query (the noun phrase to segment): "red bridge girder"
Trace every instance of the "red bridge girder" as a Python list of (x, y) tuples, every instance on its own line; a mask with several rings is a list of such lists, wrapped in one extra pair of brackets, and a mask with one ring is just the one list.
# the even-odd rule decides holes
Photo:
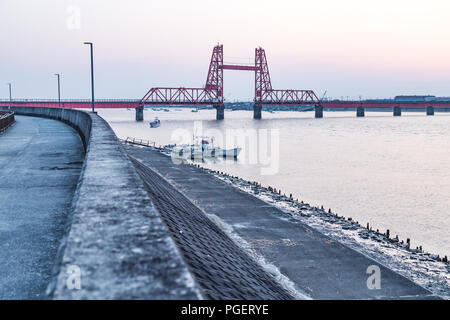
[[(395, 107), (414, 109), (425, 109), (428, 107), (440, 108), (445, 109), (450, 109), (450, 102), (435, 102), (431, 101), (427, 102), (396, 102), (392, 101), (388, 102), (384, 101), (338, 101), (326, 102), (323, 101), (320, 103), (323, 108), (332, 109), (359, 108), (357, 107), (380, 109), (391, 109)], [(59, 104), (56, 100), (16, 99), (11, 103), (6, 100), (0, 101), (0, 107), (16, 106), (17, 107), (43, 107), (60, 108)], [(136, 108), (140, 107), (140, 100), (95, 100), (95, 108), (107, 108), (111, 109), (120, 108)], [(92, 108), (91, 101), (81, 100), (73, 100), (61, 101), (61, 107), (69, 109), (88, 109)], [(173, 105), (189, 105), (186, 103), (176, 103), (174, 101)], [(280, 90), (283, 92), (288, 90)], [(263, 101), (261, 104), (265, 104)], [(284, 104), (288, 104), (286, 101)]]
[(324, 108), (335, 109), (356, 108), (361, 107), (365, 108), (384, 109), (391, 109), (395, 107), (405, 108), (410, 109), (424, 109), (428, 107), (441, 108), (450, 108), (450, 102), (435, 102), (431, 101), (427, 102), (406, 102), (384, 101), (335, 101), (327, 102), (322, 101), (320, 105)]
[(148, 105), (155, 104), (159, 105), (163, 104), (172, 105), (208, 105), (212, 104), (219, 103), (217, 96), (217, 91), (212, 86), (210, 89), (198, 88), (151, 88), (140, 102), (141, 105)]
[[(397, 107), (411, 109), (425, 109), (429, 107), (448, 109), (450, 108), (450, 102), (437, 101), (419, 102), (371, 101), (323, 101), (319, 104), (324, 108), (329, 109), (337, 109), (356, 108), (360, 107), (378, 109), (390, 109)], [(35, 107), (58, 108), (60, 107), (57, 100), (16, 99), (11, 103), (7, 100), (0, 101), (0, 107), (6, 107), (10, 106), (19, 107)], [(140, 107), (140, 100), (120, 100), (100, 99), (95, 101), (95, 108), (104, 109), (117, 109), (136, 108)], [(92, 109), (91, 100), (72, 100), (61, 100), (61, 108), (72, 109)], [(280, 94), (277, 91), (287, 94), (290, 90), (275, 90), (275, 94)], [(187, 103), (176, 103), (175, 98), (173, 101), (173, 105), (190, 105)], [(292, 90), (293, 92), (302, 91), (300, 90)], [(309, 90), (303, 90), (306, 94)], [(294, 100), (298, 98), (294, 97), (291, 99)], [(285, 99), (284, 104), (288, 104)], [(199, 91), (204, 89), (195, 89)], [(264, 101), (260, 104), (266, 104)], [(307, 96), (302, 99), (307, 99)], [(202, 104), (200, 102), (195, 104)]]
[[(92, 108), (92, 102), (85, 100), (79, 100), (61, 101), (61, 105), (58, 101), (50, 100), (32, 100), (22, 99), (20, 100), (16, 99), (11, 102), (7, 101), (0, 101), (0, 107), (9, 107), (10, 105), (16, 107), (37, 107), (60, 108), (58, 107), (69, 109), (88, 109)], [(140, 100), (99, 100), (101, 99), (95, 101), (95, 108), (106, 108), (110, 109), (119, 108), (138, 108), (140, 105)]]

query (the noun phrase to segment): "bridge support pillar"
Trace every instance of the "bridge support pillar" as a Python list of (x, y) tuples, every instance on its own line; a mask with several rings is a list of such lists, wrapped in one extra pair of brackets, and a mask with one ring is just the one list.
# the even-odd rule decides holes
[(364, 107), (360, 106), (361, 107), (357, 107), (356, 114), (357, 117), (364, 117), (365, 115), (365, 111)]
[(222, 103), (222, 105), (217, 105), (213, 107), (216, 109), (216, 120), (223, 120), (224, 118), (224, 113), (225, 107)]
[(253, 118), (256, 119), (261, 119), (262, 117), (262, 105), (260, 105), (254, 104), (253, 109), (254, 113), (253, 114)]
[(136, 113), (136, 121), (140, 121), (139, 122), (144, 120), (144, 106), (140, 106), (135, 109)]
[(429, 116), (435, 115), (434, 114), (434, 107), (432, 106), (428, 106), (430, 107), (427, 107), (426, 111), (426, 115)]
[(315, 118), (323, 118), (323, 106), (320, 105), (316, 105), (315, 108)]
[(401, 108), (398, 106), (397, 106), (393, 108), (393, 116), (401, 116)]

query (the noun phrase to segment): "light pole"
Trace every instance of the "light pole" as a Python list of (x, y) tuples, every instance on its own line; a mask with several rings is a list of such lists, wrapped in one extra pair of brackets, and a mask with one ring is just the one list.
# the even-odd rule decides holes
[(12, 93), (11, 87), (11, 83), (8, 83), (9, 89), (9, 102), (10, 100), (9, 110), (11, 110), (12, 102), (12, 95), (11, 91)]
[(85, 42), (83, 43), (90, 46), (91, 64), (91, 81), (92, 99), (92, 112), (96, 112), (94, 110), (94, 77), (93, 60), (93, 43), (91, 42)]
[(57, 76), (58, 84), (58, 98), (59, 108), (61, 108), (61, 103), (60, 88), (60, 74), (54, 74)]

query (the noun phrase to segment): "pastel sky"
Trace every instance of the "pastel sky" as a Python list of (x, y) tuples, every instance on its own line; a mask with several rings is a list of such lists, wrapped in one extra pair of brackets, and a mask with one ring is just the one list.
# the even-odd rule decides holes
[[(55, 98), (57, 93), (55, 72), (62, 75), (62, 98), (90, 98), (89, 51), (84, 41), (94, 41), (96, 97), (101, 98), (141, 98), (150, 87), (163, 86), (204, 86), (212, 47), (219, 42), (224, 45), (225, 62), (252, 63), (254, 58), (254, 47), (261, 46), (266, 50), (273, 87), (281, 89), (314, 89), (319, 97), (327, 90), (326, 96), (358, 98), (391, 97), (401, 94), (430, 94), (450, 97), (450, 0), (381, 0), (373, 1), (351, 0), (318, 0), (312, 1), (290, 0), (221, 0), (173, 0), (169, 1), (135, 0), (71, 0), (0, 0), (0, 98), (8, 98), (7, 82), (13, 82), (13, 96), (23, 98)], [(252, 72), (225, 71), (225, 96), (228, 101), (253, 99), (254, 77)]]

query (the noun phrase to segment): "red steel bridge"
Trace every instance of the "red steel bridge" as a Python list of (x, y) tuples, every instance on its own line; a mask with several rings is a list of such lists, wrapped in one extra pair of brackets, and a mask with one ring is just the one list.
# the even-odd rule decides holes
[[(415, 109), (426, 109), (428, 115), (434, 114), (434, 108), (450, 108), (450, 102), (411, 102), (379, 101), (321, 101), (312, 90), (273, 89), (265, 52), (263, 48), (256, 48), (254, 65), (224, 64), (223, 45), (217, 45), (213, 49), (205, 86), (201, 88), (171, 87), (156, 87), (149, 89), (142, 99), (126, 100), (96, 99), (94, 108), (136, 108), (136, 120), (143, 121), (143, 108), (147, 105), (170, 106), (191, 106), (210, 105), (217, 109), (217, 119), (224, 119), (224, 83), (223, 70), (251, 71), (255, 73), (254, 118), (257, 119), (261, 118), (262, 105), (284, 105), (313, 106), (315, 110), (315, 118), (323, 118), (323, 109), (340, 109), (355, 108), (358, 116), (364, 116), (365, 109), (369, 108), (384, 109), (392, 109), (395, 116), (401, 115), (402, 108)], [(91, 108), (91, 100), (43, 100), (15, 99), (11, 101), (0, 101), (0, 106), (44, 107), (67, 108)]]
[(206, 82), (204, 88), (151, 88), (144, 96), (141, 101), (141, 105), (155, 104), (160, 105), (213, 105), (217, 110), (217, 119), (223, 119), (224, 109), (224, 104), (223, 89), (224, 83), (223, 70), (253, 71), (255, 74), (255, 107), (254, 118), (261, 118), (261, 109), (263, 104), (278, 105), (285, 105), (289, 104), (302, 105), (319, 105), (320, 102), (313, 90), (277, 90), (272, 87), (266, 56), (264, 49), (260, 48), (255, 49), (255, 61), (253, 65), (224, 64), (223, 45), (216, 45), (213, 50)]

